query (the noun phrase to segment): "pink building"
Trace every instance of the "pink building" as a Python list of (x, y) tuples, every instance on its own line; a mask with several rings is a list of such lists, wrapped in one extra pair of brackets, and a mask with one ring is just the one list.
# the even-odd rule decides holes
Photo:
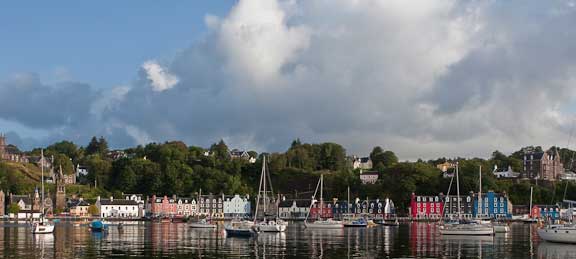
[(154, 195), (148, 199), (146, 206), (146, 215), (154, 217), (163, 217), (184, 216), (192, 216), (196, 214), (197, 210), (196, 201), (191, 198), (178, 198), (175, 196), (170, 197), (166, 196), (162, 197), (157, 197)]

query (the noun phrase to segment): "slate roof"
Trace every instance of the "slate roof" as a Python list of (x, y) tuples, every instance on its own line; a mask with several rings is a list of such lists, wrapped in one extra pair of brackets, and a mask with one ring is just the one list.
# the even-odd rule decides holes
[(101, 205), (132, 205), (137, 206), (138, 204), (137, 202), (133, 200), (117, 199), (110, 200), (108, 199), (104, 199), (100, 200), (100, 202)]

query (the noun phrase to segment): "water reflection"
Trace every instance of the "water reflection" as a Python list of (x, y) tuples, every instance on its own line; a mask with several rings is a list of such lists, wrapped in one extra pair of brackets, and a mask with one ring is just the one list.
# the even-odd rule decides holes
[(576, 258), (576, 245), (568, 244), (564, 244), (545, 242), (543, 242), (538, 245), (538, 257), (536, 258), (543, 259), (559, 259)]
[(370, 258), (403, 257), (426, 258), (434, 257), (461, 258), (576, 258), (576, 246), (554, 244), (541, 242), (535, 233), (535, 226), (519, 224), (512, 224), (510, 233), (484, 237), (456, 237), (440, 235), (436, 224), (418, 223), (407, 224), (396, 227), (382, 226), (371, 228), (351, 228), (332, 230), (317, 230), (305, 229), (301, 223), (296, 222), (289, 225), (286, 233), (266, 233), (250, 238), (242, 238), (226, 237), (221, 226), (216, 229), (192, 229), (183, 224), (157, 223), (143, 223), (135, 225), (125, 225), (122, 229), (112, 225), (107, 233), (91, 233), (86, 226), (76, 226), (66, 223), (57, 224), (55, 233), (50, 235), (31, 235), (30, 228), (20, 225), (0, 224), (0, 248), (5, 258), (60, 258), (157, 257), (209, 258), (238, 257), (263, 258)]

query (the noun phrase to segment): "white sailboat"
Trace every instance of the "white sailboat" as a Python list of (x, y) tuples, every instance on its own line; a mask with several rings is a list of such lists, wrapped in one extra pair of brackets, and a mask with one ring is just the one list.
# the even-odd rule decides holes
[[(267, 220), (266, 213), (268, 208), (268, 204), (270, 200), (268, 197), (268, 192), (271, 192), (271, 196), (274, 196), (272, 189), (269, 173), (266, 166), (266, 156), (263, 156), (262, 170), (261, 175), (259, 186), (259, 191), (257, 197), (256, 204), (256, 208), (254, 218), (254, 227), (260, 232), (283, 232), (287, 229), (288, 222), (278, 218), (271, 220)], [(258, 222), (259, 205), (262, 199), (263, 211), (263, 221)], [(269, 191), (267, 190), (268, 186), (271, 187)], [(277, 207), (276, 210), (277, 213)]]
[(39, 220), (40, 221), (33, 222), (32, 229), (32, 233), (35, 234), (46, 234), (53, 233), (54, 229), (54, 225), (45, 218), (44, 205), (44, 161), (43, 150), (41, 150), (41, 170), (42, 174), (41, 179), (41, 216)]
[[(321, 219), (321, 215), (324, 209), (323, 198), (323, 176), (322, 174), (318, 183), (311, 203), (310, 208), (306, 216), (304, 223), (306, 228), (315, 229), (340, 229), (344, 227), (344, 224), (340, 221), (335, 220), (331, 219), (327, 219), (325, 220)], [(315, 198), (318, 190), (320, 187), (320, 202), (319, 219), (313, 222), (308, 222), (309, 217), (311, 209), (315, 202)]]
[(533, 189), (532, 185), (530, 188), (530, 197), (529, 210), (529, 214), (523, 216), (520, 220), (525, 223), (536, 223), (537, 221), (537, 219), (533, 216), (532, 209), (533, 190)]
[(443, 235), (475, 235), (473, 236), (482, 235), (493, 235), (494, 229), (491, 224), (482, 224), (474, 221), (470, 222), (462, 222), (461, 213), (460, 199), (459, 184), (459, 166), (456, 162), (456, 172), (455, 172), (457, 188), (457, 196), (458, 218), (458, 222), (453, 223), (449, 224), (445, 224), (439, 227), (439, 232)]

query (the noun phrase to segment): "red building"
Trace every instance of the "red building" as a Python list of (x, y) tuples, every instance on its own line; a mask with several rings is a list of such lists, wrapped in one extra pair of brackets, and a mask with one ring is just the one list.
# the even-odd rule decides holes
[[(333, 218), (333, 204), (326, 202), (323, 203), (323, 209), (320, 209), (320, 204), (321, 203), (317, 202), (311, 207), (310, 212), (310, 218), (315, 219), (320, 217), (323, 218)], [(319, 215), (320, 213), (321, 211), (321, 215)]]
[(163, 198), (153, 195), (151, 199), (148, 200), (147, 209), (151, 216), (173, 216), (177, 214), (177, 205), (175, 197), (169, 199), (166, 195)]
[(437, 219), (442, 218), (444, 206), (444, 196), (441, 192), (438, 196), (416, 196), (413, 192), (411, 196), (410, 209), (410, 214), (413, 219)]

